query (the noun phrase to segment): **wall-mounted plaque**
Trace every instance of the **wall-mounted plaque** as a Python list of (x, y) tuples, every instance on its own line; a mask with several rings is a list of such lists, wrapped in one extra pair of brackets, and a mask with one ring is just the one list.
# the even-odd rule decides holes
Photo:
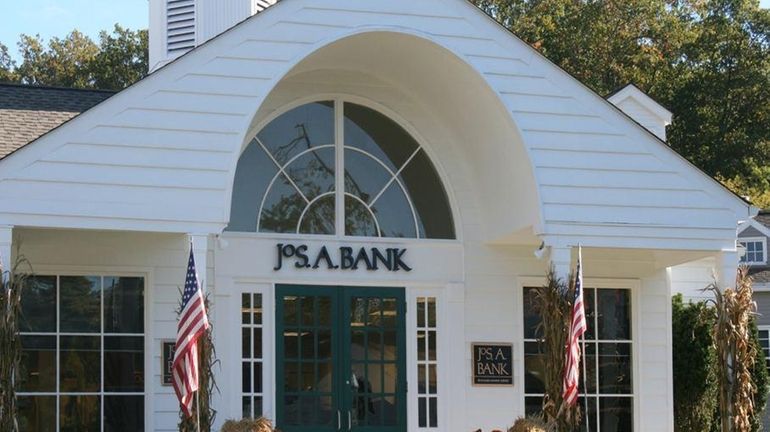
[(162, 361), (162, 386), (172, 386), (172, 367), (175, 349), (175, 340), (163, 340), (161, 343), (161, 349), (162, 353), (161, 357)]
[(512, 344), (500, 343), (472, 343), (472, 359), (473, 373), (472, 384), (479, 386), (513, 386), (513, 373)]

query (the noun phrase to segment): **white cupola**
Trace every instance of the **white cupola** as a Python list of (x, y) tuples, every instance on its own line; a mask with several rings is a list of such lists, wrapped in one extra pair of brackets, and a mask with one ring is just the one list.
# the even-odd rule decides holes
[(666, 142), (666, 126), (671, 125), (672, 113), (633, 84), (629, 84), (608, 96), (607, 100), (618, 108), (635, 121), (662, 140)]
[(239, 22), (275, 4), (278, 0), (149, 0), (149, 53), (150, 71), (153, 71), (233, 26)]

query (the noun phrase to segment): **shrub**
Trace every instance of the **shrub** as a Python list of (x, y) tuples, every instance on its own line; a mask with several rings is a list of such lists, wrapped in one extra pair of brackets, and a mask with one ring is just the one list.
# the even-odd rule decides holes
[(243, 419), (239, 421), (229, 420), (223, 425), (221, 432), (274, 432), (271, 422), (263, 417), (258, 419)]
[(542, 416), (530, 416), (528, 417), (518, 419), (508, 431), (509, 432), (555, 432), (556, 428), (552, 425), (547, 423)]

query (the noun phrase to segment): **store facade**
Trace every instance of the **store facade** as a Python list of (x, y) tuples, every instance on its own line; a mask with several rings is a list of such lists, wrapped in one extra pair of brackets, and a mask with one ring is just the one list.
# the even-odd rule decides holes
[[(165, 375), (166, 343), (175, 337), (176, 315), (190, 240), (208, 294), (218, 358), (216, 420), (265, 415), (286, 431), (457, 431), (502, 429), (540, 404), (542, 362), (537, 350), (536, 318), (527, 299), (551, 265), (564, 277), (574, 263), (578, 243), (583, 246), (589, 326), (587, 395), (593, 431), (673, 431), (670, 295), (670, 268), (709, 256), (717, 257), (719, 275), (728, 281), (738, 265), (734, 229), (753, 209), (675, 154), (653, 134), (548, 61), (465, 0), (376, 2), (285, 0), (211, 39), (240, 20), (200, 5), (194, 16), (197, 48), (154, 72), (146, 79), (0, 160), (0, 256), (26, 256), (36, 276), (26, 301), (23, 333), (28, 367), (21, 394), (25, 420), (32, 430), (175, 430), (179, 408)], [(159, 65), (173, 58), (167, 22), (150, 43)], [(168, 16), (173, 2), (152, 2)]]

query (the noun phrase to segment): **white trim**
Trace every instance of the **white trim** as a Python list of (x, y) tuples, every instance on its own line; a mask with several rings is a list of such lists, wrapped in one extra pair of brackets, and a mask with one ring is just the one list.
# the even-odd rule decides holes
[[(741, 246), (746, 249), (743, 254), (740, 258), (739, 263), (743, 265), (753, 266), (756, 265), (766, 265), (768, 262), (768, 256), (767, 245), (768, 247), (767, 237), (739, 237), (736, 242)], [(743, 258), (747, 257), (748, 251), (744, 243), (760, 243), (762, 246), (762, 253), (763, 261), (743, 261)]]
[(609, 102), (616, 106), (624, 100), (630, 98), (637, 102), (656, 116), (667, 125), (671, 124), (673, 114), (667, 109), (647, 94), (633, 84), (629, 84), (606, 99)]
[(741, 222), (738, 228), (737, 232), (737, 236), (738, 236), (750, 227), (754, 227), (756, 229), (765, 236), (770, 237), (770, 229), (757, 221), (753, 218), (748, 219), (748, 220)]
[[(630, 291), (631, 307), (631, 340), (620, 342), (632, 344), (632, 395), (610, 395), (614, 397), (633, 397), (633, 422), (635, 431), (642, 431), (642, 419), (640, 413), (641, 404), (639, 390), (641, 372), (639, 366), (641, 362), (640, 351), (639, 333), (641, 326), (639, 308), (639, 297), (641, 289), (641, 281), (637, 279), (609, 278), (595, 278), (588, 277), (583, 280), (585, 288), (606, 289), (626, 289)], [(513, 345), (515, 350), (517, 346), (519, 355), (515, 357), (519, 364), (517, 371), (519, 378), (518, 392), (522, 410), (518, 415), (524, 415), (526, 393), (524, 389), (524, 380), (526, 372), (524, 361), (524, 348), (525, 344), (524, 331), (524, 326), (520, 324), (517, 336), (518, 343)], [(544, 285), (546, 281), (545, 276), (518, 276), (515, 288), (516, 301), (519, 319), (523, 319), (523, 291), (525, 287), (540, 286)], [(598, 393), (590, 396), (603, 396)], [(598, 363), (598, 354), (596, 358)]]
[[(25, 335), (51, 336), (56, 338), (56, 353), (55, 382), (56, 390), (52, 392), (19, 392), (19, 395), (38, 396), (56, 396), (56, 429), (59, 430), (60, 410), (59, 396), (63, 393), (67, 395), (94, 395), (100, 397), (100, 429), (104, 429), (104, 406), (103, 399), (105, 395), (144, 396), (144, 424), (145, 430), (154, 430), (154, 401), (155, 391), (153, 387), (155, 380), (154, 367), (156, 362), (154, 353), (155, 343), (155, 336), (153, 332), (152, 318), (154, 299), (154, 275), (153, 268), (147, 267), (121, 266), (87, 266), (47, 265), (43, 264), (35, 267), (35, 275), (40, 276), (52, 276), (56, 278), (56, 329), (54, 333), (24, 332), (20, 334)], [(72, 336), (78, 333), (60, 332), (60, 280), (61, 276), (95, 276), (100, 278), (102, 286), (100, 300), (101, 327), (98, 333), (92, 333), (87, 335), (100, 338), (100, 364), (101, 374), (100, 381), (101, 389), (96, 392), (60, 392), (60, 342), (60, 336)], [(144, 279), (143, 296), (144, 301), (143, 334), (119, 333), (115, 336), (143, 337), (144, 363), (144, 392), (105, 392), (103, 387), (104, 379), (104, 323), (104, 278), (109, 276), (118, 277), (139, 277)]]

